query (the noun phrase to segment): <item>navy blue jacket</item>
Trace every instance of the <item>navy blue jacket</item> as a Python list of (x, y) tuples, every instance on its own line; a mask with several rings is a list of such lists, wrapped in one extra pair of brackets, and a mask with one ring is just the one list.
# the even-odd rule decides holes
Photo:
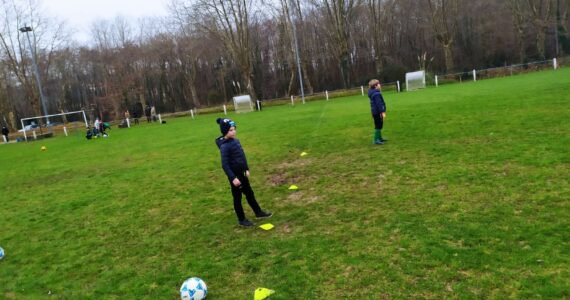
[(221, 157), (222, 167), (228, 178), (231, 181), (236, 178), (238, 174), (242, 175), (244, 172), (249, 170), (246, 157), (242, 147), (238, 139), (226, 139), (222, 136), (216, 139), (216, 143), (221, 153)]
[(383, 97), (380, 91), (376, 89), (369, 89), (368, 93), (368, 97), (370, 98), (371, 111), (373, 115), (376, 115), (386, 111), (386, 105), (384, 101)]

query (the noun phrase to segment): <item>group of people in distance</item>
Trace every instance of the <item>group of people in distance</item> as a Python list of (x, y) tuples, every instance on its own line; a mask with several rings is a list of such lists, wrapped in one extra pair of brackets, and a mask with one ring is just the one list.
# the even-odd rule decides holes
[[(158, 121), (158, 119), (155, 106), (150, 106), (152, 105), (147, 104), (144, 110), (144, 113), (146, 117), (148, 123), (154, 122)], [(129, 126), (126, 122), (130, 122), (131, 118), (131, 115), (128, 109), (124, 113), (124, 118), (119, 127), (122, 128)], [(133, 118), (134, 124), (139, 124), (139, 117), (138, 113), (135, 109), (133, 113)]]
[[(267, 218), (273, 215), (271, 212), (262, 210), (256, 199), (252, 188), (249, 181), (250, 172), (245, 153), (239, 141), (236, 137), (237, 131), (237, 124), (232, 120), (228, 118), (217, 118), (216, 121), (220, 128), (221, 135), (215, 141), (220, 151), (222, 168), (229, 182), (232, 196), (234, 209), (240, 226), (251, 227), (256, 225), (246, 218), (242, 204), (242, 194), (244, 194), (249, 205), (257, 218)], [(370, 100), (371, 111), (374, 124), (373, 144), (378, 145), (382, 145), (388, 141), (383, 138), (381, 133), (386, 115), (386, 105), (381, 92), (382, 87), (380, 81), (376, 79), (371, 79), (369, 85), (368, 96)]]
[[(89, 140), (95, 137), (101, 137), (99, 136), (107, 137), (108, 135), (105, 131), (111, 126), (107, 123), (103, 122), (97, 117), (92, 128), (88, 126), (86, 133), (86, 138)], [(147, 104), (144, 110), (144, 113), (147, 119), (147, 122), (150, 123), (158, 120), (155, 106)], [(127, 122), (131, 119), (131, 115), (128, 109), (124, 113), (125, 118), (119, 126), (119, 128), (123, 127), (127, 127)], [(135, 124), (139, 124), (139, 117), (137, 112), (135, 111), (133, 115), (134, 121)]]
[(87, 127), (86, 136), (87, 139), (89, 140), (95, 137), (96, 138), (102, 136), (102, 137), (106, 137), (109, 135), (105, 132), (107, 128), (108, 129), (111, 126), (107, 123), (103, 122), (98, 118), (97, 117), (93, 125), (93, 128)]

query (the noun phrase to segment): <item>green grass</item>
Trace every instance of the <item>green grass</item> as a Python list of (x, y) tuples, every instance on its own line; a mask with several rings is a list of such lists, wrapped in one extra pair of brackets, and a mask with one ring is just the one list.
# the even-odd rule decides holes
[[(270, 107), (260, 113), (230, 115), (238, 124), (238, 134), (250, 162), (253, 187), (261, 206), (274, 212), (272, 231), (238, 229), (228, 184), (219, 164), (219, 152), (213, 141), (219, 133), (214, 115), (169, 119), (166, 125), (143, 125), (129, 129), (112, 129), (110, 138), (87, 141), (80, 136), (0, 146), (0, 244), (8, 254), (0, 263), (0, 299), (176, 299), (183, 279), (195, 275), (207, 281), (210, 299), (251, 299), (255, 288), (266, 287), (277, 291), (270, 299), (495, 298), (570, 298), (570, 68), (512, 77), (446, 86), (416, 92), (385, 95), (389, 110), (383, 134), (390, 140), (386, 146), (372, 146), (372, 122), (367, 98), (359, 96), (290, 106)], [(291, 183), (301, 187), (294, 193), (287, 189)], [(247, 215), (252, 215), (244, 200)]]

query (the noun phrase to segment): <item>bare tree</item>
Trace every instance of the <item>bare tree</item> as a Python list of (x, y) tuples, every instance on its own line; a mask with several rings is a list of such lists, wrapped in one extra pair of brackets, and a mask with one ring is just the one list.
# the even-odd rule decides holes
[(256, 0), (200, 0), (190, 1), (180, 0), (173, 2), (172, 6), (187, 15), (187, 20), (193, 20), (195, 27), (200, 29), (218, 38), (240, 69), (242, 78), (245, 82), (249, 94), (255, 99), (257, 96), (254, 85), (254, 69), (252, 55), (252, 48), (250, 32), (252, 25), (255, 20), (256, 13), (255, 8), (260, 6)]
[[(31, 0), (26, 2), (14, 0), (2, 0), (0, 7), (3, 21), (0, 25), (0, 57), (2, 57), (10, 75), (7, 80), (15, 79), (23, 88), (32, 110), (27, 112), (37, 115), (41, 115), (39, 92), (34, 83), (30, 55), (34, 55), (44, 79), (47, 77), (54, 51), (61, 47), (67, 37), (63, 23), (45, 17), (41, 11), (41, 7), (37, 1)], [(27, 25), (34, 30), (30, 33), (22, 33), (18, 29)], [(31, 43), (28, 42), (26, 34), (30, 34)], [(32, 49), (28, 48), (30, 44)]]
[[(297, 38), (295, 42), (294, 37), (293, 27), (298, 25), (292, 20), (296, 19), (302, 24), (302, 17), (301, 13), (297, 14), (293, 14), (295, 10), (299, 9), (299, 2), (295, 3), (290, 0), (280, 0), (280, 5), (278, 19), (283, 28), (282, 40), (284, 41), (287, 55), (286, 57), (290, 72), (289, 85), (288, 83), (287, 96), (292, 94), (296, 77), (298, 80), (298, 71), (296, 67), (296, 51), (302, 52), (300, 48), (294, 45), (299, 42), (298, 33)], [(306, 69), (306, 58), (300, 53), (300, 63), (303, 79), (303, 83), (307, 87), (309, 95), (313, 93), (312, 85)]]
[(388, 13), (385, 13), (396, 5), (396, 0), (367, 0), (368, 7), (369, 19), (369, 24), (372, 43), (372, 53), (375, 64), (376, 74), (377, 75), (381, 73), (383, 68), (384, 50), (384, 44), (386, 33), (386, 23), (388, 23)]
[(557, 56), (560, 48), (564, 53), (570, 53), (570, 33), (568, 29), (569, 22), (570, 2), (569, 0), (557, 0), (557, 13), (556, 11), (557, 19), (556, 29), (557, 37)]
[(511, 11), (513, 19), (513, 24), (516, 31), (517, 42), (520, 62), (523, 63), (526, 59), (524, 43), (524, 39), (525, 33), (524, 26), (526, 19), (523, 6), (525, 4), (518, 0), (508, 0), (507, 3), (508, 6)]
[(539, 57), (539, 58), (544, 59), (545, 57), (545, 40), (546, 32), (551, 25), (551, 21), (553, 16), (553, 9), (554, 5), (553, 0), (526, 0), (527, 3), (530, 10), (530, 19), (536, 30), (536, 45)]
[(325, 29), (325, 34), (329, 37), (332, 48), (338, 61), (344, 88), (349, 88), (351, 80), (349, 76), (350, 72), (349, 41), (350, 24), (354, 11), (354, 7), (361, 2), (358, 0), (310, 0), (314, 5), (323, 12), (324, 25)]
[(448, 72), (454, 69), (453, 51), (454, 37), (457, 24), (454, 18), (457, 16), (458, 10), (458, 0), (426, 0), (428, 5), (431, 16), (432, 25), (437, 39), (443, 47), (446, 68)]
[(123, 16), (117, 16), (114, 20), (112, 27), (112, 33), (113, 45), (116, 47), (124, 47), (128, 45), (133, 43), (134, 40), (132, 26)]
[(193, 15), (186, 9), (190, 8), (179, 2), (173, 2), (171, 9), (171, 14), (173, 18), (173, 26), (176, 26), (178, 34), (172, 37), (174, 42), (175, 48), (176, 61), (184, 70), (185, 84), (189, 90), (191, 95), (194, 107), (198, 107), (201, 105), (196, 88), (197, 66), (198, 58), (196, 54), (200, 44), (196, 41), (198, 33), (197, 33), (193, 22), (191, 18)]

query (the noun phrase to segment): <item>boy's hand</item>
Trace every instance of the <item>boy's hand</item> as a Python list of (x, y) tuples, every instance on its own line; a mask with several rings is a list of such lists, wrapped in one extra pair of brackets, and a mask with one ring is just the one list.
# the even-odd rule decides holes
[(383, 112), (381, 114), (382, 119), (385, 119), (386, 118), (386, 114), (387, 113)]
[(233, 179), (232, 183), (235, 187), (239, 187), (241, 184), (240, 180), (238, 178), (234, 178), (236, 179)]
[(247, 178), (248, 177), (249, 179), (250, 174), (249, 170), (246, 170), (245, 174)]

